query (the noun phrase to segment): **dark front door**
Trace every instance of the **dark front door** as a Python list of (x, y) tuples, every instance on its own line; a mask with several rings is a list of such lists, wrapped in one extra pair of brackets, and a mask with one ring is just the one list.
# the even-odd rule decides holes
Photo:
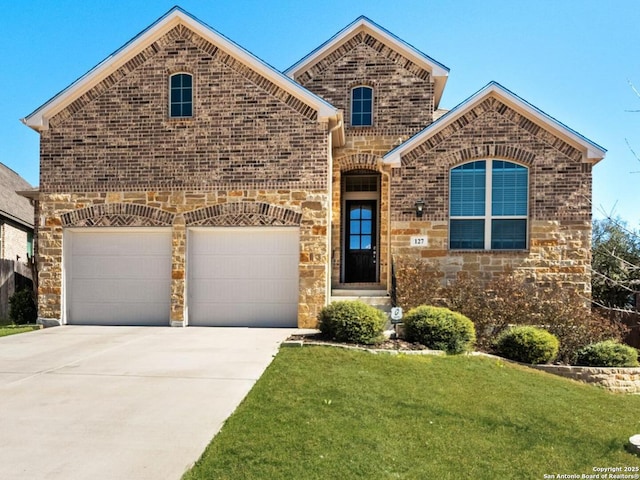
[(377, 212), (375, 200), (354, 200), (346, 202), (346, 226), (345, 283), (366, 282), (376, 282), (376, 275), (377, 247), (376, 243), (377, 231), (376, 222)]

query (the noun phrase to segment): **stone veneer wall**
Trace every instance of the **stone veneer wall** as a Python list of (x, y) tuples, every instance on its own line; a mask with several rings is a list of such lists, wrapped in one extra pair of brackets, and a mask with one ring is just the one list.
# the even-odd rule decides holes
[[(412, 221), (392, 222), (391, 233), (391, 249), (394, 258), (403, 257), (419, 258), (429, 262), (444, 274), (444, 281), (454, 281), (460, 271), (465, 271), (489, 281), (495, 275), (510, 270), (517, 270), (525, 274), (527, 278), (544, 287), (559, 282), (584, 294), (590, 294), (590, 247), (591, 225), (588, 221), (577, 222), (539, 221), (531, 219), (529, 227), (530, 237), (529, 249), (525, 251), (448, 250), (448, 221)], [(424, 247), (410, 247), (411, 236), (426, 236), (429, 244)]]
[[(560, 282), (585, 294), (590, 295), (591, 227), (591, 164), (583, 163), (580, 152), (494, 98), (489, 98), (403, 156), (401, 167), (393, 169), (391, 188), (391, 250), (394, 257), (401, 255), (427, 259), (444, 272), (447, 280), (454, 280), (457, 273), (463, 270), (473, 272), (486, 279), (508, 268), (524, 270), (529, 278), (538, 282)], [(448, 249), (449, 171), (453, 167), (469, 160), (494, 158), (514, 161), (529, 167), (529, 243), (527, 251), (474, 251), (452, 250)], [(410, 236), (427, 236), (428, 244), (422, 247), (409, 248)], [(424, 217), (416, 218), (414, 204), (419, 199), (425, 201)]]
[(532, 367), (537, 369), (543, 371), (575, 380), (598, 385), (616, 393), (625, 393), (640, 394), (640, 368), (617, 368), (595, 367), (562, 366), (550, 365), (533, 365)]
[(199, 192), (167, 191), (54, 194), (42, 194), (40, 202), (41, 226), (39, 230), (39, 315), (44, 318), (61, 319), (63, 232), (65, 228), (118, 226), (123, 227), (161, 226), (171, 227), (173, 232), (171, 309), (170, 320), (173, 325), (184, 322), (187, 230), (190, 226), (233, 226), (300, 225), (300, 276), (298, 326), (304, 328), (315, 327), (317, 315), (326, 302), (326, 265), (328, 261), (326, 242), (329, 197), (325, 191), (238, 191)]

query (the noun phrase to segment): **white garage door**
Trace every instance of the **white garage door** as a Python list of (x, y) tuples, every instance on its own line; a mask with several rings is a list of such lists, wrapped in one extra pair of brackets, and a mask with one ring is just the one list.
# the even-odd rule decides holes
[(213, 326), (297, 327), (298, 297), (299, 229), (295, 227), (263, 227), (259, 228), (202, 228), (190, 230), (188, 241), (189, 260), (188, 267), (188, 317), (190, 325)]
[(117, 325), (169, 325), (171, 293), (171, 231), (167, 229), (115, 229), (87, 229), (66, 231), (64, 239), (66, 263), (66, 280), (65, 284), (67, 323), (74, 324)]

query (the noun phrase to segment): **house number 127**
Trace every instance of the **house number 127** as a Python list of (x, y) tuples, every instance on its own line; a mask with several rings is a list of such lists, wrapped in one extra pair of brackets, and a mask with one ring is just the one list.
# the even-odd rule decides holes
[(427, 237), (425, 236), (412, 236), (410, 240), (410, 246), (413, 247), (422, 247), (427, 246)]

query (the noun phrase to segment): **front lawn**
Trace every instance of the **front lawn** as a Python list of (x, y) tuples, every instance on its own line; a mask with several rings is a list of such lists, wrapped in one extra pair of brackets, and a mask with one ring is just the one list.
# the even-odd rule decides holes
[(603, 390), (493, 359), (462, 356), (439, 357), (400, 355), (378, 355), (335, 348), (307, 347), (282, 349), (255, 387), (209, 446), (194, 468), (183, 476), (185, 480), (212, 479), (543, 479), (545, 475), (572, 474), (594, 474), (594, 467), (634, 467), (640, 465), (640, 458), (624, 451), (629, 436), (640, 433), (640, 396), (614, 395)]
[(32, 331), (40, 328), (40, 326), (32, 325), (2, 325), (0, 328), (0, 337), (16, 334)]

